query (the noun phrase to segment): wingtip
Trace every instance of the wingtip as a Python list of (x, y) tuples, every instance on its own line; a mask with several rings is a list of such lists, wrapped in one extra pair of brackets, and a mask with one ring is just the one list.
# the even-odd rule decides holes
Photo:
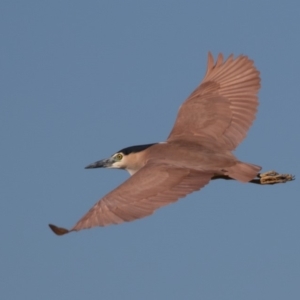
[(50, 229), (57, 235), (61, 236), (62, 235), (69, 233), (70, 231), (64, 228), (55, 226), (56, 225), (50, 224), (49, 225)]
[(206, 73), (204, 77), (204, 79), (212, 68), (213, 68), (214, 64), (214, 59), (212, 54), (209, 50), (208, 54), (208, 58), (207, 65)]
[(208, 54), (208, 63), (209, 65), (213, 65), (214, 63), (214, 58), (211, 51), (209, 51)]

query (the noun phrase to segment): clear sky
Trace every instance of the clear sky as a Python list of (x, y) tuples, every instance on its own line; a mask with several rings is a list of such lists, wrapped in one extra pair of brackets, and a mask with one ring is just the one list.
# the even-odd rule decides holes
[(299, 179), (286, 185), (260, 186), (235, 182), (213, 182), (202, 190), (156, 212), (153, 216), (131, 223), (83, 231), (62, 237), (55, 236), (48, 227), (48, 222), (69, 228), (99, 199), (129, 177), (126, 172), (117, 170), (84, 170), (87, 164), (106, 157), (127, 146), (164, 141), (170, 132), (180, 105), (202, 79), (205, 72), (208, 50), (215, 54), (246, 54), (254, 60), (262, 79), (259, 112), (247, 138), (234, 153), (242, 160), (261, 165), (264, 171), (272, 170), (300, 175), (299, 151), (300, 143), (300, 75), (300, 5), (299, 1), (155, 1), (4, 1), (0, 2), (0, 74), (1, 78), (0, 115), (1, 159), (0, 218), (0, 299), (129, 299), (247, 299), (300, 299), (300, 218)]

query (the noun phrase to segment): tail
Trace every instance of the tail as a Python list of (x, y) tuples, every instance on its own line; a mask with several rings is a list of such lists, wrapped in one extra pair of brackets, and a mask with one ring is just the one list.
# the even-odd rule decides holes
[(241, 182), (248, 182), (251, 180), (255, 178), (261, 169), (261, 167), (256, 165), (247, 163), (241, 162), (238, 161), (235, 165), (231, 167), (226, 170), (225, 175), (226, 175), (232, 178)]

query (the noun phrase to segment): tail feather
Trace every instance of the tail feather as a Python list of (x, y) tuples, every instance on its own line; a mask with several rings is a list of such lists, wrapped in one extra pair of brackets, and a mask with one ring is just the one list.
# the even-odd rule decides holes
[(226, 175), (232, 178), (241, 182), (248, 182), (256, 177), (259, 172), (261, 169), (261, 167), (253, 164), (242, 162), (238, 162), (233, 166), (231, 167), (226, 170), (225, 175)]

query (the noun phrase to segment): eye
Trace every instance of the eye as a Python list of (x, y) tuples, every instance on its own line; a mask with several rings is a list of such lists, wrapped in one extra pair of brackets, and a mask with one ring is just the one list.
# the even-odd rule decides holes
[(121, 153), (117, 153), (115, 156), (115, 159), (118, 161), (122, 160), (123, 156)]

